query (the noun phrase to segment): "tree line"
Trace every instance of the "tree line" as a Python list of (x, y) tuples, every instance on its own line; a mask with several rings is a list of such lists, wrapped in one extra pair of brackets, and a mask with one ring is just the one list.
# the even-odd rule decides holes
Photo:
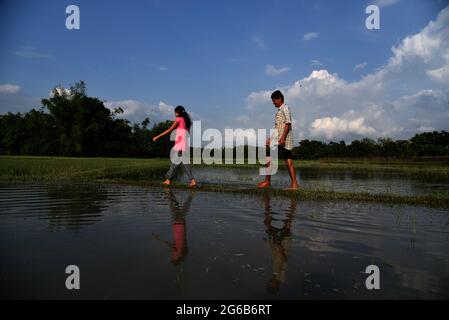
[(85, 83), (80, 81), (68, 89), (54, 88), (52, 97), (41, 100), (43, 107), (38, 110), (34, 109), (26, 113), (8, 113), (0, 116), (0, 153), (12, 155), (43, 155), (66, 156), (157, 157), (166, 157), (170, 150), (170, 144), (169, 137), (164, 137), (155, 143), (149, 143), (151, 136), (166, 129), (171, 125), (170, 121), (155, 123), (152, 128), (148, 128), (151, 119), (146, 118), (140, 123), (131, 123), (125, 119), (116, 118), (123, 113), (123, 109), (117, 108), (113, 111), (106, 108), (101, 100), (87, 95)]
[(449, 156), (449, 132), (445, 131), (434, 131), (415, 134), (410, 140), (393, 140), (389, 138), (381, 138), (376, 141), (368, 138), (364, 138), (360, 140), (355, 140), (348, 144), (343, 141), (337, 142), (332, 141), (327, 143), (313, 140), (301, 140), (298, 147), (294, 147), (293, 152), (295, 158), (308, 159), (331, 158), (360, 158), (371, 157), (394, 158), (434, 157)]
[[(81, 81), (67, 89), (55, 88), (52, 96), (41, 100), (43, 107), (37, 110), (33, 109), (26, 113), (9, 113), (0, 115), (0, 154), (15, 155), (87, 156), (130, 157), (169, 157), (172, 143), (167, 135), (156, 142), (150, 143), (151, 137), (167, 129), (171, 125), (171, 121), (155, 123), (149, 129), (150, 119), (146, 118), (140, 123), (132, 123), (125, 119), (117, 118), (123, 111), (120, 107), (112, 111), (105, 107), (101, 100), (87, 95), (85, 83)], [(445, 131), (436, 131), (417, 134), (409, 140), (394, 140), (387, 138), (381, 138), (376, 141), (366, 138), (347, 144), (343, 141), (337, 142), (325, 142), (313, 140), (302, 140), (293, 150), (294, 157), (300, 159), (338, 158), (359, 157), (396, 157), (449, 156), (449, 133)]]

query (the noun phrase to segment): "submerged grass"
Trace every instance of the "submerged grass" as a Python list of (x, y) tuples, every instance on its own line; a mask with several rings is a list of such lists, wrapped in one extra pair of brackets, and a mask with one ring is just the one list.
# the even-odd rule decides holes
[[(4, 182), (23, 181), (39, 181), (46, 182), (71, 181), (134, 184), (148, 186), (160, 186), (160, 181), (170, 164), (168, 159), (102, 158), (37, 157), (23, 156), (0, 156), (0, 181)], [(365, 192), (341, 192), (333, 190), (311, 189), (302, 189), (296, 192), (273, 189), (266, 191), (255, 188), (241, 188), (225, 185), (208, 185), (197, 187), (202, 191), (235, 193), (242, 194), (262, 194), (266, 192), (277, 196), (290, 197), (297, 197), (303, 200), (322, 201), (335, 201), (339, 200), (363, 202), (375, 202), (397, 204), (419, 205), (449, 208), (449, 194), (433, 194), (414, 196), (404, 196), (390, 193), (384, 194), (373, 194)], [(349, 170), (353, 171), (362, 170), (391, 170), (406, 175), (430, 176), (447, 181), (449, 177), (449, 170), (446, 165), (436, 164), (390, 164), (359, 162), (331, 162), (327, 161), (301, 161), (297, 162), (299, 168), (317, 168), (325, 170)], [(245, 167), (249, 168), (256, 167), (255, 165), (237, 165), (222, 165), (218, 167)], [(174, 184), (174, 188), (187, 188), (182, 185)]]
[[(362, 159), (326, 159), (324, 160), (294, 160), (295, 166), (299, 169), (316, 169), (324, 172), (329, 171), (350, 171), (360, 173), (376, 173), (380, 172), (389, 173), (395, 173), (417, 179), (422, 178), (437, 181), (449, 181), (449, 164), (429, 161), (425, 162), (390, 161), (385, 161)], [(217, 165), (211, 165), (214, 167), (227, 168), (259, 168), (258, 164), (221, 164)], [(279, 161), (279, 167), (283, 168), (285, 165), (283, 161)]]
[[(314, 189), (301, 189), (298, 191), (289, 191), (281, 189), (272, 189), (246, 188), (240, 188), (232, 186), (214, 185), (210, 184), (204, 185), (199, 184), (194, 190), (209, 192), (217, 192), (253, 195), (261, 195), (268, 193), (273, 196), (288, 197), (288, 198), (295, 197), (302, 200), (315, 201), (343, 201), (366, 202), (372, 202), (390, 204), (401, 204), (423, 206), (442, 208), (449, 208), (449, 195), (445, 194), (433, 194), (414, 196), (406, 196), (395, 194), (373, 194), (365, 192), (343, 192)], [(133, 181), (122, 179), (102, 179), (97, 182), (108, 183), (119, 183), (131, 185), (159, 187), (164, 188), (168, 188), (161, 185), (161, 181)], [(189, 189), (187, 185), (175, 183), (169, 188), (180, 189)]]

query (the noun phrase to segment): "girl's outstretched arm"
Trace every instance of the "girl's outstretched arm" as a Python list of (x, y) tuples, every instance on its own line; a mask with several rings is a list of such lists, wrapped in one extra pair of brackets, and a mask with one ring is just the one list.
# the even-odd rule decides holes
[(178, 124), (179, 123), (175, 121), (171, 126), (171, 127), (160, 134), (152, 138), (153, 142), (154, 142), (158, 139), (165, 135), (169, 134), (174, 130), (177, 128)]

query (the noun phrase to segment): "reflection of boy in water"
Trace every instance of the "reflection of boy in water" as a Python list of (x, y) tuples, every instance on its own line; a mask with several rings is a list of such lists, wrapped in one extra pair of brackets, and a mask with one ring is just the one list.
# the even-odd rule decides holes
[(294, 213), (296, 212), (297, 203), (297, 199), (292, 196), (290, 206), (288, 209), (287, 216), (282, 227), (278, 228), (272, 225), (273, 219), (271, 215), (270, 197), (268, 193), (264, 195), (265, 211), (265, 216), (264, 223), (266, 227), (267, 243), (270, 249), (272, 257), (272, 276), (267, 287), (268, 292), (273, 294), (278, 293), (281, 283), (285, 282), (285, 277), (288, 261), (288, 256), (290, 251), (292, 239), (291, 233), (290, 231)]

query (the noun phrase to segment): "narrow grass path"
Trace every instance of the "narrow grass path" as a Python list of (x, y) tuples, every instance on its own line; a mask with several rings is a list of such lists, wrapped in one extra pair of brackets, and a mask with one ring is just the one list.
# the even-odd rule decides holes
[[(20, 156), (0, 156), (0, 183), (27, 182), (43, 182), (47, 183), (70, 182), (86, 182), (124, 184), (161, 187), (160, 182), (170, 163), (168, 159), (101, 158), (38, 157)], [(315, 189), (302, 189), (296, 192), (279, 189), (262, 190), (255, 188), (247, 188), (224, 185), (200, 184), (196, 190), (211, 192), (220, 192), (240, 194), (262, 194), (267, 192), (273, 195), (284, 197), (297, 197), (303, 200), (320, 201), (338, 201), (373, 202), (392, 204), (403, 204), (445, 208), (449, 208), (449, 194), (445, 193), (440, 194), (436, 193), (416, 196), (407, 196), (389, 193), (381, 194), (376, 194), (365, 192), (344, 192)], [(435, 178), (436, 181), (449, 181), (449, 175), (448, 166), (439, 164), (406, 164), (397, 163), (389, 164), (360, 162), (361, 163), (340, 162), (301, 161), (297, 162), (299, 170), (303, 168), (317, 168), (325, 170), (348, 170), (352, 171), (365, 170), (371, 171), (384, 170), (394, 170), (406, 175), (415, 175)], [(256, 165), (220, 165), (221, 168), (232, 167), (254, 168)], [(175, 183), (171, 188), (186, 189), (186, 186)]]

